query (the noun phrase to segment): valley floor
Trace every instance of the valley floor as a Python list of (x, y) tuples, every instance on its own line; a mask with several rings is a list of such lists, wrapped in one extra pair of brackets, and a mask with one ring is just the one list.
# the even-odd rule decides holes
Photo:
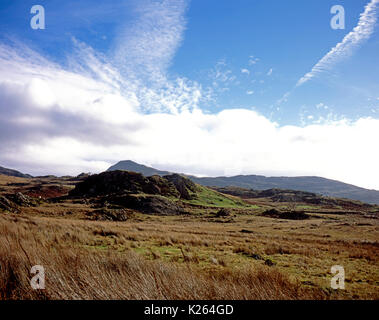
[[(0, 217), (0, 298), (5, 299), (223, 299), (379, 299), (378, 252), (378, 220), (359, 217), (330, 215), (304, 221), (286, 221), (257, 216), (239, 216), (228, 222), (206, 216), (190, 217), (171, 217), (139, 215), (127, 222), (111, 222), (85, 221), (74, 218), (3, 214)], [(46, 273), (46, 290), (31, 290), (29, 283), (30, 275), (29, 270), (32, 265), (43, 265)], [(342, 265), (345, 270), (346, 290), (333, 290), (330, 286), (331, 277), (330, 268), (334, 265)]]
[[(224, 217), (216, 215), (218, 208), (192, 207), (192, 214), (168, 216), (147, 215), (135, 212), (125, 221), (92, 221), (87, 213), (96, 210), (91, 203), (67, 200), (62, 202), (41, 201), (37, 206), (22, 207), (21, 212), (0, 211), (0, 299), (379, 299), (379, 222), (377, 213), (363, 212), (359, 213), (335, 212), (304, 205), (301, 209), (307, 209), (309, 218), (304, 220), (290, 220), (262, 216), (262, 206), (280, 206), (256, 200), (246, 210), (241, 208)], [(31, 274), (30, 270), (33, 265), (41, 265), (45, 268), (46, 286), (44, 290), (33, 290), (30, 285)], [(331, 268), (336, 264), (345, 269), (345, 290), (335, 290), (331, 288)], [(12, 184), (7, 180), (0, 185), (4, 193), (20, 187), (23, 180), (12, 179)]]

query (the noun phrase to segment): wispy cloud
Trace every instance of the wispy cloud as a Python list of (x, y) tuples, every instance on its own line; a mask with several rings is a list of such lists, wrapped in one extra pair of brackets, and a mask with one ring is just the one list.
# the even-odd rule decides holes
[(118, 67), (124, 74), (128, 74), (128, 77), (133, 76), (138, 78), (142, 77), (153, 82), (165, 81), (166, 72), (175, 54), (183, 39), (183, 34), (186, 27), (185, 13), (188, 5), (187, 0), (179, 0), (173, 1), (165, 0), (161, 1), (145, 0), (137, 0), (135, 3), (135, 12), (136, 18), (130, 23), (122, 27), (116, 38), (115, 52), (114, 56)]
[[(224, 59), (220, 59), (215, 65), (208, 73), (208, 77), (212, 84), (211, 90), (213, 95), (219, 93), (224, 93), (229, 91), (231, 87), (236, 85), (238, 83), (237, 76), (233, 72), (231, 67), (228, 62)], [(241, 73), (249, 72), (246, 68), (246, 72), (242, 68)]]
[(252, 55), (248, 57), (250, 58), (249, 59), (248, 64), (250, 65), (254, 65), (258, 63), (260, 59)]
[(353, 50), (361, 45), (365, 40), (369, 39), (374, 30), (377, 19), (377, 13), (379, 0), (371, 0), (365, 7), (364, 12), (360, 16), (357, 26), (348, 34), (344, 38), (344, 39), (328, 52), (312, 69), (312, 70), (305, 75), (297, 82), (296, 87), (300, 86), (320, 74), (331, 69), (336, 63), (352, 54)]

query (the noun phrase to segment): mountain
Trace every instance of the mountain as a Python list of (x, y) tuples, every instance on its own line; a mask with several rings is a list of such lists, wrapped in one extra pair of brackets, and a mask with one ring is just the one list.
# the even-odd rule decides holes
[(30, 178), (33, 176), (26, 174), (24, 174), (16, 170), (11, 169), (2, 167), (0, 165), (0, 174), (11, 176), (25, 178)]
[[(257, 190), (278, 189), (286, 189), (310, 192), (333, 197), (351, 199), (373, 204), (379, 204), (379, 191), (375, 190), (370, 190), (334, 180), (314, 176), (292, 177), (267, 177), (259, 175), (240, 175), (231, 177), (205, 177), (187, 176), (194, 182), (201, 185), (211, 187), (227, 187), (231, 186)], [(169, 174), (168, 172), (159, 170), (136, 163), (130, 160), (126, 161), (120, 161), (106, 171), (123, 170), (138, 172), (146, 176), (157, 175), (163, 176)]]
[(273, 203), (303, 203), (311, 205), (316, 205), (332, 207), (338, 207), (353, 210), (359, 210), (372, 207), (373, 205), (359, 201), (348, 199), (342, 199), (340, 198), (323, 196), (319, 194), (309, 192), (292, 190), (278, 189), (256, 190), (240, 188), (241, 187), (228, 186), (230, 187), (213, 187), (213, 189), (223, 194), (227, 194), (238, 197), (242, 199), (263, 199), (271, 201)]
[(256, 190), (279, 189), (286, 189), (310, 192), (332, 197), (341, 198), (347, 198), (373, 204), (379, 204), (379, 191), (366, 189), (334, 180), (318, 177), (309, 176), (297, 177), (268, 177), (256, 175), (238, 175), (240, 176), (226, 177), (204, 177), (200, 178), (191, 176), (190, 178), (195, 182), (206, 186), (225, 187), (232, 186)]
[(162, 176), (171, 174), (171, 172), (158, 170), (144, 165), (139, 164), (130, 160), (125, 160), (127, 161), (121, 161), (107, 169), (107, 171), (114, 171), (118, 170), (131, 171), (135, 172), (140, 173), (145, 176), (150, 176), (157, 175)]

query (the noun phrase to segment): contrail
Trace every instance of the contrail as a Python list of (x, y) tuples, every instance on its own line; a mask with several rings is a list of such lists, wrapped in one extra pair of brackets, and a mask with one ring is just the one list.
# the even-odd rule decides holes
[(331, 69), (336, 63), (345, 57), (349, 56), (355, 48), (362, 44), (362, 42), (370, 38), (374, 30), (377, 19), (377, 12), (379, 0), (371, 0), (365, 7), (364, 12), (360, 16), (357, 26), (348, 34), (344, 38), (344, 39), (333, 48), (314, 66), (310, 72), (306, 74), (297, 82), (296, 87), (300, 86), (321, 73)]

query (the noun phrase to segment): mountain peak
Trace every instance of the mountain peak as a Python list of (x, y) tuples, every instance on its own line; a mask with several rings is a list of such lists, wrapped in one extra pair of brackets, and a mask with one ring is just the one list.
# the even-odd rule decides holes
[(171, 172), (165, 171), (160, 170), (140, 164), (135, 162), (131, 160), (123, 160), (121, 161), (120, 161), (114, 165), (107, 169), (107, 171), (113, 171), (117, 170), (132, 171), (137, 172), (142, 174), (145, 176), (150, 176), (157, 175), (162, 176), (171, 174)]

